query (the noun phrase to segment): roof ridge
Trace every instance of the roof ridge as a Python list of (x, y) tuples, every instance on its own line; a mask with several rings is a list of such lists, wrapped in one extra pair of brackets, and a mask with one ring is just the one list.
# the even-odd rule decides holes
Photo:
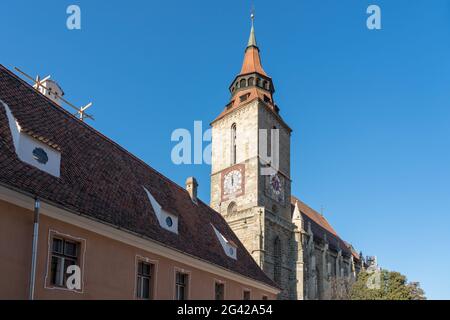
[[(164, 179), (168, 182), (173, 184), (181, 190), (187, 192), (185, 188), (184, 188), (152, 167), (147, 163), (126, 149), (122, 146), (105, 135), (93, 127), (89, 125), (84, 122), (78, 120), (75, 116), (65, 109), (43, 95), (39, 94), (41, 98), (43, 97), (50, 102), (54, 109), (65, 114), (70, 116), (71, 121), (76, 120), (76, 123), (81, 125), (96, 134), (102, 138), (107, 142), (118, 148), (118, 149), (139, 162), (143, 165), (147, 167), (151, 170), (156, 174)], [(0, 69), (3, 69), (9, 74), (19, 81), (32, 89), (37, 93), (35, 89), (27, 82), (14, 73), (2, 64), (0, 62)]]
[(292, 195), (293, 200), (300, 203), (317, 215), (317, 216), (329, 226), (333, 232), (331, 232), (322, 226), (320, 224), (319, 226), (326, 231), (330, 232), (331, 234), (339, 239), (344, 242), (346, 242), (338, 233), (334, 228), (328, 221), (325, 217), (325, 216), (321, 214), (304, 202), (298, 198)]

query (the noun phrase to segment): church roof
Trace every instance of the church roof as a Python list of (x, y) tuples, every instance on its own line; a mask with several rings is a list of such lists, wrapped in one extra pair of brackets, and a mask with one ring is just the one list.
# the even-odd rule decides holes
[(252, 25), (249, 39), (247, 47), (245, 52), (244, 59), (240, 74), (241, 75), (252, 73), (258, 73), (267, 77), (269, 77), (263, 69), (259, 52), (259, 49), (257, 45), (254, 27), (252, 19)]
[(300, 200), (294, 196), (291, 197), (292, 211), (293, 211), (296, 203), (304, 220), (304, 228), (307, 230), (309, 222), (311, 225), (311, 230), (315, 238), (318, 238), (322, 240), (326, 240), (329, 244), (330, 248), (336, 251), (340, 250), (348, 256), (352, 255), (352, 251), (347, 242), (343, 241), (331, 225), (322, 214), (319, 213)]
[[(44, 201), (107, 224), (114, 225), (122, 230), (136, 234), (169, 247), (270, 286), (277, 287), (262, 271), (220, 214), (199, 200), (197, 204), (193, 203), (187, 191), (130, 153), (41, 94), (0, 64), (0, 100), (5, 103), (20, 126), (38, 137), (42, 137), (56, 145), (61, 156), (60, 174), (59, 178), (24, 162), (19, 159), (15, 149), (6, 107), (0, 102), (0, 185), (38, 197)], [(178, 218), (178, 235), (160, 227), (145, 189), (149, 191), (163, 209)], [(231, 259), (225, 253), (211, 224), (230, 242), (237, 245), (237, 259)]]
[[(263, 69), (261, 61), (260, 52), (257, 44), (254, 25), (254, 16), (252, 13), (252, 24), (249, 39), (245, 52), (242, 67), (240, 72), (234, 79), (230, 88), (232, 93), (230, 101), (219, 115), (212, 121), (211, 125), (222, 119), (226, 116), (258, 99), (280, 122), (288, 131), (292, 131), (290, 127), (283, 121), (279, 114), (279, 109), (274, 100), (273, 95), (275, 91), (272, 80)], [(241, 88), (240, 81), (244, 81), (245, 85)], [(249, 83), (250, 79), (254, 83)]]
[(241, 75), (253, 73), (258, 73), (267, 77), (268, 77), (262, 66), (259, 51), (260, 50), (256, 47), (252, 46), (247, 48), (244, 57), (244, 59), (240, 74)]

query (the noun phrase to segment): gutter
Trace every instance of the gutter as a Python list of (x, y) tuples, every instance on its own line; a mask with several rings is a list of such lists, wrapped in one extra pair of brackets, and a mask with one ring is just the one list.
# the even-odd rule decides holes
[(39, 226), (40, 201), (36, 196), (34, 206), (34, 219), (33, 240), (32, 247), (31, 268), (30, 281), (29, 296), (29, 300), (34, 300), (35, 283), (36, 275), (37, 253), (38, 238)]

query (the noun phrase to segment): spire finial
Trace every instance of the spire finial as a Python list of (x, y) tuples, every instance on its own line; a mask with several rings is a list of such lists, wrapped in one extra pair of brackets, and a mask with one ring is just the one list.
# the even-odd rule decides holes
[(252, 46), (257, 47), (256, 39), (254, 30), (254, 26), (255, 12), (254, 6), (252, 3), (251, 16), (251, 30), (250, 37), (248, 42), (248, 46), (246, 47), (250, 47)]
[(255, 8), (253, 3), (252, 2), (251, 15), (252, 26), (254, 25), (255, 13)]

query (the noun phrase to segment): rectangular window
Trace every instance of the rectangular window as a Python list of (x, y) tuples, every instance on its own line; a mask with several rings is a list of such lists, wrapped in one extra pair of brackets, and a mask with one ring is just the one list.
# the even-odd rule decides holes
[(251, 94), (246, 94), (239, 97), (240, 98), (240, 102), (243, 102), (247, 100), (250, 95)]
[(223, 283), (218, 283), (217, 281), (215, 284), (215, 300), (224, 300), (224, 295), (225, 287)]
[(184, 273), (178, 272), (176, 274), (176, 300), (187, 300), (188, 296), (188, 283), (189, 275)]
[(154, 265), (141, 261), (138, 264), (137, 276), (136, 295), (138, 299), (153, 299), (153, 289), (154, 269)]
[(251, 299), (251, 295), (250, 291), (246, 290), (244, 290), (243, 295), (243, 300), (251, 300), (250, 297)]
[(61, 238), (53, 238), (52, 241), (51, 269), (51, 273), (50, 277), (52, 285), (60, 287), (66, 287), (67, 278), (71, 275), (67, 274), (67, 267), (74, 265), (79, 265), (78, 261), (80, 248), (80, 244), (79, 243)]
[(263, 295), (262, 298), (262, 300), (268, 300), (268, 297), (265, 295)]

